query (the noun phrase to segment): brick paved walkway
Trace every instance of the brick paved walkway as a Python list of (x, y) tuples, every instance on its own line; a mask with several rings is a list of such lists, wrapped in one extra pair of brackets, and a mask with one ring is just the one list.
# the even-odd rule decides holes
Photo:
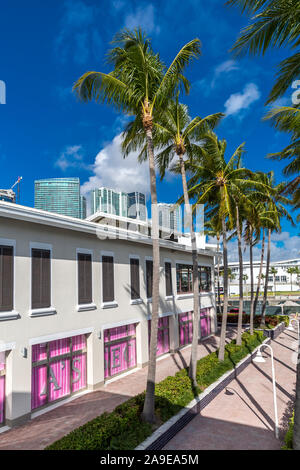
[(266, 347), (263, 356), (267, 358), (266, 363), (254, 363), (250, 365), (227, 387), (227, 391), (222, 392), (196, 417), (165, 446), (165, 450), (212, 450), (216, 449), (223, 450), (260, 450), (280, 449), (287, 426), (288, 419), (291, 414), (295, 392), (296, 366), (292, 361), (292, 355), (295, 348), (296, 333), (285, 330), (278, 338), (271, 343), (275, 358), (275, 371), (277, 386), (278, 419), (280, 428), (280, 440), (276, 440), (274, 434), (274, 415), (271, 368), (270, 352)]
[[(111, 411), (119, 404), (146, 389), (147, 366), (125, 377), (108, 384), (98, 391), (86, 394), (76, 399), (42, 415), (21, 426), (16, 427), (6, 432), (0, 434), (0, 450), (32, 449), (39, 450), (50, 444), (76, 428), (106, 411)], [(178, 370), (188, 365), (190, 356), (190, 346), (171, 356), (169, 356), (157, 362), (157, 381), (160, 381), (167, 376), (175, 374)], [(218, 345), (219, 337), (213, 336), (200, 343), (198, 349), (198, 358), (203, 357), (216, 349)], [(228, 341), (235, 336), (235, 330), (231, 329), (228, 333)]]

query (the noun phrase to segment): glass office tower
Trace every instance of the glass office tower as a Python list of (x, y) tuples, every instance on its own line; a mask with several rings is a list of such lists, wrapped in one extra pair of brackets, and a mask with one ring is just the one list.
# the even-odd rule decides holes
[(83, 218), (86, 210), (85, 202), (85, 198), (81, 197), (80, 192), (80, 182), (79, 178), (74, 177), (70, 178), (55, 178), (39, 180), (35, 180), (35, 200), (34, 207), (38, 209), (78, 218)]
[(104, 187), (100, 187), (91, 191), (91, 214), (95, 213), (99, 211), (110, 214), (127, 217), (128, 196), (127, 193), (115, 191), (112, 189)]

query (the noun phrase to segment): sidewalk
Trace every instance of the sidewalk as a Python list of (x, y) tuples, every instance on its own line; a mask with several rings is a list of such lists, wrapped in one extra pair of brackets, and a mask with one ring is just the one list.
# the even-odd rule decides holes
[(170, 450), (269, 450), (281, 448), (283, 437), (287, 428), (287, 423), (292, 411), (295, 392), (296, 366), (292, 361), (292, 355), (296, 345), (297, 333), (286, 330), (271, 343), (274, 353), (274, 362), (276, 381), (278, 413), (278, 420), (280, 429), (278, 441), (274, 436), (274, 414), (271, 367), (270, 350), (264, 348), (263, 356), (267, 359), (265, 363), (252, 363), (222, 392), (197, 416), (168, 443), (164, 449)]
[[(0, 434), (0, 450), (41, 450), (51, 443), (62, 437), (71, 431), (103, 413), (105, 411), (112, 411), (115, 407), (129, 398), (145, 390), (146, 386), (147, 372), (147, 367), (146, 367), (106, 385), (98, 391), (88, 393), (38, 417), (21, 426), (16, 427), (6, 432)], [(190, 357), (190, 345), (172, 355), (158, 361), (156, 378), (157, 382), (162, 380), (169, 375), (174, 375), (179, 369), (188, 366)], [(200, 343), (198, 349), (198, 358), (203, 357), (215, 350), (218, 346), (219, 337), (213, 336)], [(235, 329), (228, 329), (227, 340), (229, 341), (237, 335)]]

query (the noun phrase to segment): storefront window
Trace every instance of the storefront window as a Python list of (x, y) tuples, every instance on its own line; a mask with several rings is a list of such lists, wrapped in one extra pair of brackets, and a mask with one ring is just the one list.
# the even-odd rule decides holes
[(79, 336), (57, 340), (51, 342), (39, 344), (32, 347), (32, 409), (38, 408), (72, 394), (86, 387), (86, 338), (84, 334)]
[(110, 377), (125, 371), (135, 366), (136, 366), (136, 324), (131, 324), (109, 329), (104, 331), (104, 344), (105, 378)]
[(5, 405), (5, 374), (6, 370), (5, 363), (5, 352), (0, 352), (0, 426), (4, 423)]

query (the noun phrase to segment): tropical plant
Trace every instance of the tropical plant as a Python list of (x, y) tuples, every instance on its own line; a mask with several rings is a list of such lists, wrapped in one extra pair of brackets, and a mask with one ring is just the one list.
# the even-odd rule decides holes
[(288, 219), (292, 224), (293, 221), (285, 206), (291, 204), (290, 200), (286, 198), (283, 194), (285, 187), (285, 183), (282, 182), (276, 185), (273, 170), (267, 174), (262, 174), (262, 177), (265, 181), (266, 187), (270, 188), (269, 191), (268, 198), (265, 204), (266, 210), (265, 214), (272, 216), (270, 221), (266, 223), (268, 238), (266, 269), (266, 276), (261, 317), (261, 326), (265, 327), (265, 316), (267, 300), (268, 284), (270, 269), (270, 265), (271, 235), (273, 231), (280, 232), (281, 230), (281, 219), (284, 217)]
[(191, 238), (192, 257), (193, 267), (193, 335), (189, 371), (189, 375), (195, 386), (197, 385), (196, 376), (197, 353), (199, 332), (199, 277), (197, 245), (192, 213), (188, 192), (185, 165), (185, 157), (191, 162), (198, 150), (198, 143), (207, 130), (215, 128), (215, 127), (223, 116), (221, 112), (201, 118), (199, 115), (192, 119), (190, 118), (187, 106), (178, 102), (178, 93), (175, 101), (171, 101), (165, 111), (160, 117), (159, 122), (154, 122), (154, 144), (160, 151), (156, 157), (161, 177), (162, 178), (176, 155), (180, 163), (174, 167), (174, 171), (178, 171), (179, 166), (182, 180), (183, 194), (183, 199), (185, 207), (185, 227), (189, 230)]
[[(217, 253), (219, 253), (220, 249), (220, 241), (222, 233), (221, 232), (221, 227), (219, 218), (216, 216), (212, 216), (208, 219), (210, 220), (205, 221), (205, 232), (204, 230), (205, 235), (209, 236), (210, 237), (215, 237), (217, 240)], [(220, 256), (218, 255), (216, 256), (217, 260), (217, 270), (216, 274), (217, 280), (218, 302), (218, 306), (219, 312), (221, 307), (220, 288), (220, 277), (221, 273), (220, 268)]]
[[(295, 209), (300, 209), (300, 109), (298, 105), (294, 107), (276, 107), (270, 110), (265, 117), (265, 119), (270, 119), (274, 127), (284, 132), (290, 133), (291, 137), (291, 143), (281, 151), (274, 153), (268, 155), (268, 158), (279, 160), (291, 160), (283, 170), (283, 174), (286, 176), (296, 175), (294, 179), (287, 184), (285, 191), (286, 194), (292, 194), (292, 202)], [(300, 221), (300, 214), (297, 219)]]
[(176, 90), (181, 87), (188, 93), (190, 84), (183, 74), (185, 67), (200, 54), (200, 39), (194, 39), (182, 47), (168, 68), (165, 67), (158, 54), (153, 51), (149, 40), (139, 28), (133, 31), (124, 30), (114, 36), (113, 45), (107, 56), (108, 62), (114, 69), (108, 73), (89, 71), (82, 75), (74, 85), (74, 90), (82, 101), (94, 100), (100, 103), (105, 102), (112, 105), (118, 110), (135, 117), (133, 121), (128, 124), (123, 135), (123, 150), (125, 157), (132, 150), (146, 146), (149, 165), (152, 215), (153, 276), (152, 299), (152, 314), (151, 331), (147, 385), (143, 413), (143, 419), (149, 422), (155, 422), (154, 405), (158, 314), (159, 298), (159, 270), (160, 266), (159, 245), (159, 232), (155, 167), (152, 132), (153, 123), (162, 110), (174, 95)]
[[(226, 221), (230, 230), (236, 227), (236, 201), (238, 197), (242, 200), (244, 199), (244, 191), (255, 183), (249, 180), (252, 174), (249, 170), (240, 167), (240, 162), (244, 147), (244, 144), (239, 145), (227, 163), (225, 159), (226, 140), (219, 140), (215, 133), (209, 131), (203, 139), (203, 143), (199, 150), (199, 155), (193, 161), (186, 164), (187, 168), (191, 173), (191, 177), (188, 183), (189, 193), (190, 197), (195, 198), (195, 204), (205, 204), (217, 208), (218, 217), (222, 228), (223, 250), (224, 290), (223, 312), (221, 329), (219, 353), (219, 360), (224, 360), (224, 354), (226, 331), (228, 300), (228, 262), (227, 239), (227, 230)], [(240, 339), (238, 335), (237, 341)]]
[(300, 273), (299, 269), (300, 268), (295, 266), (291, 266), (286, 269), (286, 270), (288, 274), (290, 274), (291, 289), (291, 293), (293, 289), (293, 284), (292, 280), (293, 280), (292, 278), (293, 274), (298, 274)]
[[(226, 5), (236, 5), (241, 8), (242, 12), (252, 15), (250, 24), (241, 31), (239, 36), (232, 49), (236, 56), (240, 56), (248, 53), (253, 55), (261, 53), (264, 54), (270, 48), (284, 47), (288, 46), (295, 50), (300, 46), (300, 4), (299, 0), (229, 0)], [(276, 76), (276, 81), (271, 91), (267, 102), (269, 103), (274, 101), (284, 94), (293, 81), (300, 76), (300, 53), (298, 50), (294, 54), (282, 61), (279, 65), (279, 69)]]
[(272, 274), (273, 278), (274, 292), (275, 297), (276, 295), (276, 275), (278, 272), (278, 271), (273, 265), (270, 269), (270, 274)]

